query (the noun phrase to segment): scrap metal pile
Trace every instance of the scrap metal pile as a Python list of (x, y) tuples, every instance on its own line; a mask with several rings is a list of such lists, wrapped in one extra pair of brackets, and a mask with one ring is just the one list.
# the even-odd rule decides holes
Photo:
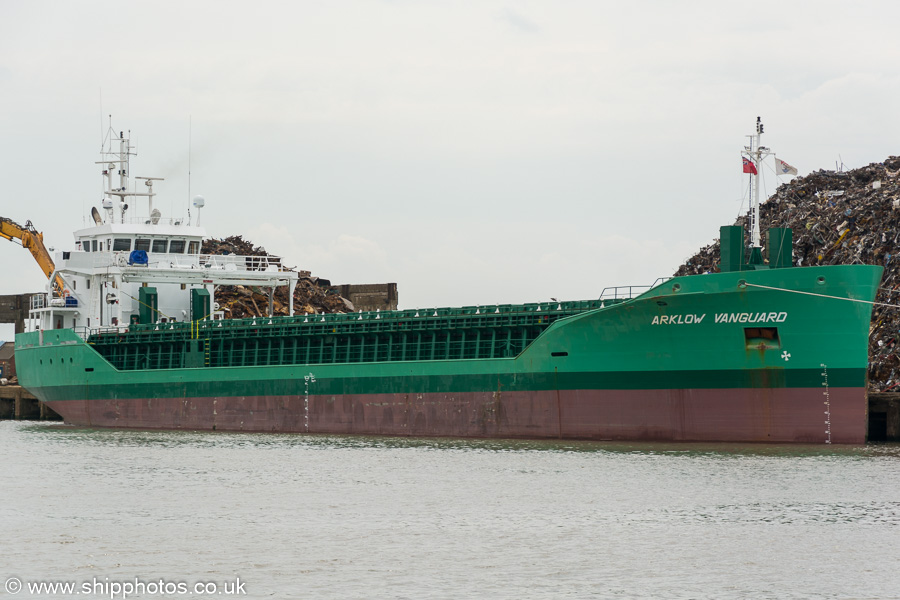
[[(294, 314), (339, 313), (355, 311), (353, 304), (348, 300), (340, 296), (339, 288), (332, 286), (328, 280), (312, 277), (308, 271), (300, 271), (297, 285), (294, 292)], [(226, 318), (244, 318), (268, 315), (269, 296), (266, 288), (238, 285), (236, 286), (222, 286), (216, 290), (216, 299), (220, 310), (224, 311)], [(268, 254), (263, 247), (257, 246), (238, 235), (219, 240), (215, 239), (204, 240), (201, 253), (205, 254), (222, 255), (232, 254), (242, 256), (273, 258), (279, 258)], [(286, 286), (276, 288), (273, 299), (274, 314), (280, 316), (289, 315), (288, 290)]]
[[(794, 265), (881, 264), (885, 270), (876, 302), (900, 306), (900, 270), (897, 247), (900, 240), (900, 157), (891, 156), (888, 160), (845, 172), (821, 170), (779, 186), (775, 194), (760, 206), (760, 230), (764, 231), (772, 227), (790, 227), (794, 231)], [(875, 305), (873, 312), (870, 336), (869, 388), (874, 391), (886, 391), (900, 386), (900, 357), (897, 352), (900, 338), (900, 308)], [(698, 274), (718, 271), (719, 245), (718, 241), (701, 249), (678, 269), (676, 275)], [(734, 223), (749, 229), (745, 215)]]

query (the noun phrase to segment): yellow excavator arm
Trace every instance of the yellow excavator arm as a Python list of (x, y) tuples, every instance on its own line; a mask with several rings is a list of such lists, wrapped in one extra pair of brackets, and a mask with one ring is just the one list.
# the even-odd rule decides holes
[[(25, 248), (29, 250), (45, 274), (49, 278), (54, 274), (55, 266), (50, 254), (43, 243), (43, 237), (41, 233), (37, 232), (31, 222), (27, 221), (24, 227), (5, 217), (0, 217), (0, 236), (11, 241), (17, 241)], [(52, 284), (59, 295), (63, 295), (65, 288), (65, 284), (61, 276), (57, 274)]]

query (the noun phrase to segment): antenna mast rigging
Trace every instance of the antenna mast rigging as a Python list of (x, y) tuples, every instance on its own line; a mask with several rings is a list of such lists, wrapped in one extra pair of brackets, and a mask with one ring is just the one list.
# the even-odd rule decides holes
[(764, 130), (761, 117), (757, 117), (756, 128), (756, 134), (749, 136), (750, 143), (741, 154), (753, 163), (754, 169), (751, 173), (751, 188), (752, 200), (750, 212), (751, 240), (751, 248), (761, 248), (759, 197), (760, 193), (759, 177), (761, 172), (763, 159), (771, 154), (769, 148), (760, 145), (760, 138)]

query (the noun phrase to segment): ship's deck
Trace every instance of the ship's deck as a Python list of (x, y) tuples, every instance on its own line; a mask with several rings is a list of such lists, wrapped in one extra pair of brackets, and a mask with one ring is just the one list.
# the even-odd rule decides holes
[(128, 330), (93, 334), (87, 342), (117, 369), (124, 370), (196, 367), (249, 366), (298, 364), (332, 364), (390, 361), (481, 359), (515, 357), (556, 320), (622, 302), (623, 298), (581, 301), (366, 312), (157, 324), (132, 325)]

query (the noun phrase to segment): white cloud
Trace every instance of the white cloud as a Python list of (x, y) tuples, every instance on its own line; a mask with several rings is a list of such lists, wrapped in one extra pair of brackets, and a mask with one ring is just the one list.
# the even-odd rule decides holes
[(511, 8), (507, 7), (499, 12), (499, 19), (519, 31), (530, 34), (539, 32), (542, 29), (533, 21)]

